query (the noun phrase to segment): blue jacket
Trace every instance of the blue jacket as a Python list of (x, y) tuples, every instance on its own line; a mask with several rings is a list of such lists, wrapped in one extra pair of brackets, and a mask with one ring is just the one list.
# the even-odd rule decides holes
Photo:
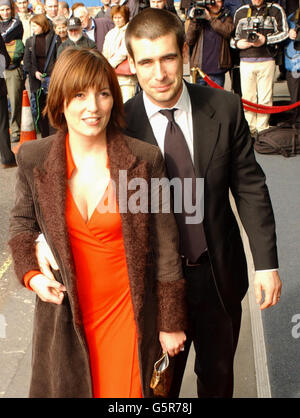
[[(289, 71), (300, 71), (300, 50), (296, 50), (294, 47), (294, 41), (289, 38), (286, 40), (284, 52), (285, 68)], [(295, 27), (295, 23), (294, 18), (295, 12), (288, 17), (288, 24), (290, 29)]]

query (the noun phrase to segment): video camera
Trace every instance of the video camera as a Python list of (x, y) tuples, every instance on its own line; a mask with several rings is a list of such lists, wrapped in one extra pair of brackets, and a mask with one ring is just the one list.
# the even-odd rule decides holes
[(216, 4), (216, 1), (214, 0), (196, 0), (192, 2), (192, 6), (194, 7), (194, 17), (196, 20), (200, 20), (205, 19), (205, 8), (206, 10), (207, 6), (212, 5), (212, 6)]

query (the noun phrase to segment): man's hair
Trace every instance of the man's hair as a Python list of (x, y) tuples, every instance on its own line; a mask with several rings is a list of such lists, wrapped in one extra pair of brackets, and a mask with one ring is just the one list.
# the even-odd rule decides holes
[(30, 20), (32, 22), (38, 25), (42, 28), (42, 32), (45, 33), (49, 31), (51, 27), (48, 19), (47, 18), (44, 14), (37, 14), (33, 16), (32, 16)]
[(126, 48), (130, 56), (134, 59), (133, 51), (131, 45), (132, 38), (141, 39), (155, 40), (163, 36), (173, 33), (175, 34), (178, 47), (181, 52), (185, 41), (185, 34), (184, 27), (178, 16), (168, 11), (154, 8), (147, 8), (135, 16), (129, 23), (125, 35)]
[(78, 92), (85, 91), (92, 88), (99, 92), (107, 82), (113, 98), (113, 106), (109, 122), (107, 128), (108, 135), (120, 133), (125, 126), (122, 95), (116, 74), (114, 70), (103, 55), (96, 50), (85, 48), (67, 47), (60, 55), (54, 66), (51, 76), (48, 92), (46, 108), (44, 109), (43, 114), (47, 114), (50, 122), (54, 128), (64, 131), (68, 130), (64, 112), (64, 104), (68, 105)]

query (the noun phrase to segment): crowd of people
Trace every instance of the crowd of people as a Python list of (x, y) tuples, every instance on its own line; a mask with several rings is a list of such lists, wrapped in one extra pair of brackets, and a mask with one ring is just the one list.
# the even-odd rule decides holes
[[(20, 135), (22, 93), (24, 86), (29, 89), (32, 112), (37, 127), (43, 138), (53, 131), (43, 113), (46, 101), (47, 81), (51, 75), (52, 68), (61, 51), (71, 45), (94, 48), (103, 53), (116, 70), (121, 88), (124, 102), (131, 98), (139, 89), (136, 77), (130, 71), (124, 37), (128, 21), (145, 7), (163, 8), (177, 14), (185, 26), (186, 38), (190, 52), (190, 67), (199, 68), (220, 86), (224, 87), (226, 71), (230, 71), (233, 91), (240, 94), (246, 100), (264, 105), (272, 105), (273, 89), (276, 64), (281, 70), (281, 76), (287, 80), (292, 102), (299, 101), (299, 69), (298, 50), (295, 46), (298, 2), (290, 0), (268, 3), (264, 0), (234, 1), (225, 0), (207, 1), (204, 7), (193, 7), (193, 1), (182, 1), (176, 11), (173, 0), (151, 0), (147, 3), (136, 0), (121, 1), (105, 0), (94, 18), (83, 3), (74, 3), (70, 8), (67, 2), (61, 2), (57, 0), (33, 1), (29, 6), (29, 0), (0, 0), (0, 32), (11, 58), (9, 66), (3, 71), (6, 83), (10, 118), (10, 137), (12, 143), (19, 141)], [(246, 117), (252, 136), (269, 127), (269, 115), (246, 111)], [(295, 122), (300, 124), (299, 110), (295, 110)], [(205, 85), (203, 78), (198, 74), (196, 82)], [(4, 167), (9, 163), (1, 157)]]
[[(268, 124), (265, 120), (251, 118), (244, 114), (240, 95), (204, 86), (200, 77), (193, 84), (183, 81), (183, 65), (189, 63), (202, 69), (218, 84), (224, 85), (224, 74), (234, 67), (237, 53), (240, 59), (241, 87), (242, 95), (247, 97), (248, 90), (256, 90), (257, 99), (269, 102), (269, 91), (274, 80), (275, 67), (284, 41), (296, 43), (297, 30), (289, 31), (283, 6), (259, 0), (237, 7), (233, 17), (221, 0), (199, 7), (183, 1), (177, 14), (173, 2), (157, 0), (149, 3), (131, 0), (121, 5), (104, 4), (97, 17), (93, 18), (83, 3), (75, 3), (71, 8), (54, 0), (45, 0), (45, 13), (34, 14), (30, 19), (32, 34), (25, 40), (21, 22), (10, 0), (0, 0), (1, 31), (0, 44), (4, 70), (13, 71), (11, 79), (28, 72), (32, 102), (43, 137), (55, 130), (55, 135), (22, 145), (17, 154), (18, 166), (15, 205), (11, 213), (10, 242), (16, 273), (21, 283), (38, 294), (35, 317), (32, 375), (30, 395), (36, 397), (153, 397), (150, 383), (153, 366), (161, 351), (175, 357), (173, 378), (168, 397), (178, 397), (190, 345), (194, 344), (198, 397), (233, 397), (233, 364), (241, 323), (241, 302), (248, 288), (247, 264), (239, 228), (229, 198), (230, 190), (249, 240), (255, 268), (254, 286), (257, 302), (262, 310), (277, 304), (281, 294), (274, 215), (263, 171), (256, 162), (251, 135)], [(182, 180), (184, 205), (179, 212), (166, 211), (160, 194), (163, 187), (152, 179)], [(10, 62), (6, 36), (15, 29), (14, 39), (22, 40), (25, 52)], [(135, 191), (130, 180), (141, 180), (148, 192)], [(1, 83), (1, 106), (7, 105), (6, 86)], [(101, 211), (111, 198), (114, 205), (114, 211)], [(2, 163), (12, 167), (11, 154)], [(158, 200), (157, 211), (152, 208), (152, 197)], [(286, 72), (295, 75), (294, 67), (288, 66)], [(191, 181), (191, 188), (186, 191), (186, 179)], [(190, 200), (191, 208), (186, 207), (186, 195)], [(129, 183), (122, 184), (124, 172)], [(13, 105), (7, 88), (12, 115)], [(252, 89), (246, 84), (251, 77)]]

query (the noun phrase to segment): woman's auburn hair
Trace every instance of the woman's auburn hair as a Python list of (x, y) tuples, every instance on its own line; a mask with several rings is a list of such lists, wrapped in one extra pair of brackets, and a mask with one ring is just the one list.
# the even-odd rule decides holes
[(37, 14), (33, 16), (32, 16), (30, 20), (30, 22), (34, 23), (38, 25), (42, 28), (42, 32), (45, 33), (47, 33), (51, 28), (49, 21), (45, 15), (43, 14)]
[(64, 113), (64, 105), (68, 105), (78, 92), (85, 91), (92, 88), (99, 92), (107, 82), (113, 98), (113, 105), (110, 118), (107, 128), (107, 134), (116, 134), (121, 132), (125, 128), (124, 110), (122, 96), (117, 77), (114, 70), (103, 55), (96, 50), (85, 48), (67, 47), (60, 55), (54, 66), (51, 74), (47, 98), (47, 102), (43, 114), (47, 114), (51, 125), (58, 130), (67, 131), (67, 125)]

